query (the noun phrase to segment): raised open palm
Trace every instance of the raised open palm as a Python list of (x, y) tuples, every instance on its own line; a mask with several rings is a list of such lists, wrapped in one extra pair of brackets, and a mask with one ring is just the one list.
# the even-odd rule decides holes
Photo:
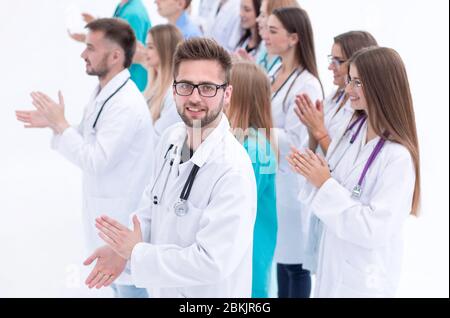
[(24, 127), (27, 128), (45, 128), (49, 127), (49, 123), (47, 119), (38, 111), (16, 111), (16, 116), (19, 121), (24, 123)]

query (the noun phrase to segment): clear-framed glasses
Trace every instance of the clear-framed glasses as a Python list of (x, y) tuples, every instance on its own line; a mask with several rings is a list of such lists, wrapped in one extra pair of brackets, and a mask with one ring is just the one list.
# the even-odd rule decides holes
[(327, 55), (329, 64), (333, 64), (335, 67), (339, 67), (340, 66), (344, 63), (346, 62), (346, 60), (342, 60), (332, 55)]
[(228, 86), (227, 82), (221, 85), (207, 83), (203, 84), (193, 84), (186, 82), (178, 82), (174, 81), (173, 85), (175, 89), (177, 95), (184, 96), (190, 96), (193, 92), (195, 88), (197, 88), (199, 95), (205, 97), (209, 97), (211, 98), (216, 96), (219, 89), (224, 89)]
[(345, 83), (348, 87), (348, 85), (352, 85), (354, 87), (358, 87), (358, 88), (362, 87), (362, 83), (360, 79), (356, 78), (352, 79), (351, 78), (350, 76), (346, 76)]

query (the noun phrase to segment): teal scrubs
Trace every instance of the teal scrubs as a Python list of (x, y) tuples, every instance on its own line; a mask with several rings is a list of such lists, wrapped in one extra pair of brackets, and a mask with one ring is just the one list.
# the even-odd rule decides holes
[(269, 298), (271, 271), (275, 248), (277, 235), (276, 185), (276, 172), (277, 168), (276, 155), (272, 147), (267, 140), (264, 135), (259, 133), (255, 130), (251, 130), (252, 133), (245, 140), (243, 145), (251, 159), (257, 184), (257, 214), (254, 229), (253, 257), (252, 298)]
[[(114, 17), (119, 18), (126, 20), (134, 31), (137, 41), (138, 41), (145, 45), (147, 34), (151, 27), (151, 23), (146, 9), (141, 0), (129, 0), (126, 4), (122, 5), (118, 5), (114, 13)], [(138, 64), (132, 64), (129, 70), (131, 74), (131, 79), (134, 81), (141, 92), (144, 91), (147, 85), (147, 71), (142, 65)]]
[(265, 46), (265, 45), (261, 44), (260, 47), (258, 55), (256, 59), (256, 63), (260, 66), (268, 73), (277, 65), (282, 62), (279, 56), (277, 56), (269, 57), (269, 55)]

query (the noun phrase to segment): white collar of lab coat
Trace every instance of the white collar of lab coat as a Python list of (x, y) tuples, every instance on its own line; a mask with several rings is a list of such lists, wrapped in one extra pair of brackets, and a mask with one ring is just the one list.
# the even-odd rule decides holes
[(349, 97), (344, 105), (343, 104), (343, 109), (344, 111), (353, 113), (354, 111), (353, 107), (352, 109), (350, 98)]
[(98, 87), (96, 92), (100, 91), (95, 99), (96, 103), (102, 103), (110, 96), (130, 77), (130, 73), (128, 69), (125, 69), (119, 73), (110, 80), (103, 89), (100, 90), (100, 84)]
[[(201, 144), (195, 152), (191, 159), (189, 161), (201, 168), (207, 161), (214, 149), (220, 146), (219, 144), (230, 130), (230, 125), (228, 119), (224, 113), (221, 114), (221, 119), (218, 125), (208, 136)], [(178, 147), (178, 149), (182, 149), (182, 148), (187, 136), (187, 130), (185, 125), (182, 130), (177, 130), (174, 134), (169, 137), (169, 143), (174, 145)]]

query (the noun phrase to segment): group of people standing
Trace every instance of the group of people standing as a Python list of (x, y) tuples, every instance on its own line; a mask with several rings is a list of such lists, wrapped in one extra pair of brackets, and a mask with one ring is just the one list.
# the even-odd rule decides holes
[(272, 265), (276, 264), (278, 294), (280, 298), (309, 298), (315, 273), (315, 297), (394, 297), (400, 275), (403, 225), (409, 214), (417, 215), (420, 201), (420, 162), (412, 98), (404, 64), (395, 50), (381, 46), (368, 31), (350, 31), (336, 36), (330, 45), (329, 66), (336, 88), (326, 97), (318, 72), (312, 23), (307, 12), (294, 0), (234, 0), (200, 1), (201, 24), (194, 23), (188, 13), (191, 0), (157, 0), (158, 11), (169, 23), (152, 26), (140, 0), (130, 0), (119, 3), (113, 18), (96, 19), (85, 14), (87, 35), (70, 35), (87, 43), (83, 55), (87, 74), (98, 77), (99, 83), (87, 105), (80, 125), (71, 127), (64, 115), (64, 101), (61, 92), (57, 103), (40, 91), (31, 94), (35, 111), (17, 111), (17, 118), (29, 128), (51, 128), (53, 132), (52, 147), (83, 170), (83, 213), (88, 246), (93, 253), (84, 264), (96, 263), (85, 283), (90, 287), (112, 286), (116, 297), (269, 297)]

